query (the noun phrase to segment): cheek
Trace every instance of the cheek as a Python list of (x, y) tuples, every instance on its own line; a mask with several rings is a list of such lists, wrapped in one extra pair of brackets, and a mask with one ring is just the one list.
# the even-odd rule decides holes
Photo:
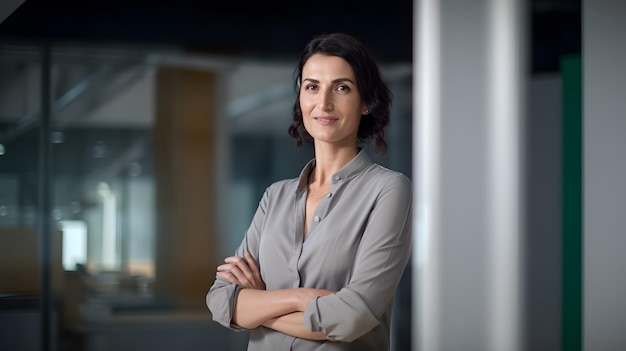
[(300, 105), (300, 109), (302, 116), (302, 122), (304, 127), (308, 132), (308, 128), (310, 112), (309, 106), (307, 104), (306, 99), (304, 99), (300, 98), (299, 101)]
[(300, 101), (300, 107), (304, 118), (310, 114), (311, 107), (311, 103), (310, 99), (305, 99), (307, 98), (300, 97), (299, 103)]

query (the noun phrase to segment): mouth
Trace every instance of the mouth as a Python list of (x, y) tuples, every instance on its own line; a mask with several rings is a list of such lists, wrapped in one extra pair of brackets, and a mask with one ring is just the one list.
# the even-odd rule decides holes
[(315, 117), (314, 120), (323, 125), (329, 125), (334, 123), (338, 120), (337, 118), (329, 117)]

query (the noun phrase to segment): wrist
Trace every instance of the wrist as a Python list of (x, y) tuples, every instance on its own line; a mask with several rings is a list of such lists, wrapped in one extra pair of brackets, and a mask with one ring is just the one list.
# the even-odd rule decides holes
[(302, 305), (302, 297), (301, 288), (291, 288), (293, 289), (289, 289), (289, 300), (288, 298), (290, 308), (292, 312), (301, 311)]
[(317, 295), (311, 293), (311, 289), (305, 288), (296, 288), (295, 295), (294, 293), (295, 301), (294, 299), (295, 305), (295, 311), (304, 312), (312, 301), (317, 298)]

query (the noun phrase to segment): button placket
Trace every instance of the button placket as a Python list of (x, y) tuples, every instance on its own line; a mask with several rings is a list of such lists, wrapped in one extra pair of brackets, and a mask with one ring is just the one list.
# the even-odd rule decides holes
[[(320, 221), (327, 216), (330, 205), (334, 195), (340, 185), (337, 183), (333, 183), (325, 197), (322, 200), (315, 214), (320, 217)], [(335, 174), (334, 179), (341, 178), (341, 176), (336, 175)]]

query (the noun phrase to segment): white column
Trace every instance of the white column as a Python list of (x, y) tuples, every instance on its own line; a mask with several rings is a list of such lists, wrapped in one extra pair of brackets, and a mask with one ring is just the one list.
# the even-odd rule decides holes
[(488, 69), (489, 82), (487, 86), (488, 124), (489, 133), (487, 155), (489, 159), (488, 184), (489, 199), (487, 220), (489, 229), (488, 248), (489, 339), (490, 350), (523, 350), (519, 334), (521, 323), (519, 319), (521, 309), (519, 297), (523, 285), (520, 261), (521, 257), (520, 232), (520, 186), (521, 172), (520, 137), (522, 133), (523, 101), (522, 84), (525, 65), (522, 58), (527, 55), (523, 48), (523, 10), (518, 0), (488, 0)]
[(523, 47), (522, 13), (516, 0), (490, 1), (415, 0), (414, 83), (414, 169), (416, 208), (415, 212), (414, 303), (414, 350), (521, 350), (520, 311), (522, 276), (520, 270), (520, 180), (523, 169), (520, 154), (520, 141), (523, 92), (521, 88)]
[(440, 244), (440, 203), (439, 180), (440, 163), (440, 100), (440, 27), (440, 5), (438, 1), (416, 1), (417, 11), (415, 23), (416, 44), (414, 48), (415, 83), (413, 108), (414, 118), (413, 128), (414, 142), (414, 154), (413, 171), (416, 190), (414, 196), (416, 200), (414, 227), (414, 257), (412, 270), (414, 299), (413, 308), (413, 335), (418, 336), (412, 341), (416, 350), (439, 350), (441, 337), (440, 332), (439, 307), (440, 285), (440, 264), (438, 255)]

